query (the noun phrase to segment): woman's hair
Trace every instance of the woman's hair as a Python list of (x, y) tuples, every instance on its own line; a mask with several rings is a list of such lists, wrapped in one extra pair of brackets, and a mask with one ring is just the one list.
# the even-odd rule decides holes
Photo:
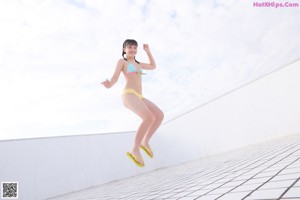
[[(123, 56), (126, 54), (124, 50), (124, 49), (127, 45), (131, 45), (138, 46), (138, 44), (136, 40), (130, 39), (126, 39), (123, 44), (122, 57), (123, 57), (125, 61), (126, 60), (128, 59)], [(135, 58), (134, 56), (135, 62), (137, 62), (139, 64), (141, 63), (139, 62), (135, 59)]]

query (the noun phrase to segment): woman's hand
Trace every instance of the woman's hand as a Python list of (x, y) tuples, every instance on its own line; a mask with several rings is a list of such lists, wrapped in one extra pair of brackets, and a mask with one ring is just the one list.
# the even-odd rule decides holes
[(103, 84), (106, 88), (110, 88), (111, 86), (111, 82), (107, 79), (104, 81), (100, 83)]
[(148, 44), (143, 44), (143, 49), (147, 52), (149, 52), (150, 51), (149, 46)]

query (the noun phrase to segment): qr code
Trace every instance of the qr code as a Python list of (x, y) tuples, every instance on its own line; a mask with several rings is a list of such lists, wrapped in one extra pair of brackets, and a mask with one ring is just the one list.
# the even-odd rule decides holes
[(2, 199), (18, 199), (18, 182), (2, 182), (1, 185), (1, 195)]

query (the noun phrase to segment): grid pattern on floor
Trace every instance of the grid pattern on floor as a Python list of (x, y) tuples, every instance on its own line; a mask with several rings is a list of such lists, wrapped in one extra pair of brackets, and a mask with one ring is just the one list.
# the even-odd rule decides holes
[(127, 179), (113, 182), (70, 194), (50, 199), (54, 200), (153, 200), (216, 200), (253, 200), (300, 199), (300, 134), (254, 145), (241, 149), (210, 157), (201, 159), (169, 168), (157, 170), (152, 172)]

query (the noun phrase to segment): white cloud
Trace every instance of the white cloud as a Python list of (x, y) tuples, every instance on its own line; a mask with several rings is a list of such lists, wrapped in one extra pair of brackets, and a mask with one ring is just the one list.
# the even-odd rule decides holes
[[(106, 1), (83, 0), (49, 1), (10, 1), (0, 2), (0, 85), (1, 97), (0, 101), (1, 115), (0, 138), (39, 137), (58, 135), (79, 134), (128, 130), (135, 130), (139, 124), (139, 118), (122, 106), (120, 96), (125, 80), (121, 75), (118, 83), (110, 90), (103, 88), (99, 83), (112, 75), (117, 61), (121, 55), (122, 44), (125, 38), (134, 38), (141, 44), (148, 42), (159, 67), (154, 71), (148, 71), (144, 78), (144, 95), (157, 104), (164, 110), (168, 120), (210, 99), (277, 68), (298, 58), (300, 54), (299, 46), (300, 40), (298, 36), (300, 31), (299, 20), (300, 14), (296, 8), (253, 8), (252, 2), (234, 1), (174, 1), (170, 0), (160, 1), (139, 1), (135, 0), (125, 1), (116, 0)], [(139, 48), (138, 60), (147, 61), (145, 53)]]

